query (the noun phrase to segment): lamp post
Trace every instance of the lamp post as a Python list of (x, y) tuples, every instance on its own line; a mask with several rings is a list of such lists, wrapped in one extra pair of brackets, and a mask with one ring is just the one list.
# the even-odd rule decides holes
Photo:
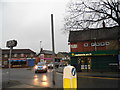
[(51, 26), (52, 38), (52, 52), (53, 64), (53, 78), (52, 82), (53, 80), (53, 85), (55, 85), (55, 75), (56, 77), (55, 68), (55, 52), (54, 39), (54, 29), (53, 18), (53, 14), (51, 14)]
[(42, 45), (42, 41), (40, 41), (40, 53), (41, 51)]

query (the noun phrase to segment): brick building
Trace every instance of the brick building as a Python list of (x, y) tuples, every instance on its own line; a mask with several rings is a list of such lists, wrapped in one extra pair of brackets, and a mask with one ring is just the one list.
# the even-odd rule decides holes
[[(11, 67), (25, 67), (34, 66), (36, 54), (35, 52), (29, 49), (14, 49), (12, 50), (11, 61), (10, 59), (11, 63)], [(8, 67), (8, 63), (10, 50), (8, 49), (2, 49), (2, 65), (5, 65), (3, 66)]]
[(41, 50), (39, 54), (38, 53), (37, 57), (38, 55), (37, 62), (40, 62), (42, 60), (46, 62), (47, 63), (49, 63), (53, 61), (52, 56), (52, 51), (50, 50), (43, 50), (43, 48), (41, 48)]
[(111, 71), (116, 71), (118, 69), (119, 63), (119, 58), (120, 42), (120, 27), (113, 27), (109, 28), (105, 28), (93, 29), (86, 30), (74, 31), (70, 31), (69, 38), (68, 43), (69, 41), (70, 48), (71, 60), (71, 64), (75, 66), (76, 67), (78, 71)]

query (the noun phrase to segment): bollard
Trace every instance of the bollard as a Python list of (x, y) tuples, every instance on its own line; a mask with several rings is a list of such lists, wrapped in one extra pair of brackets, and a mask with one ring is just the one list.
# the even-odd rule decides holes
[(63, 86), (64, 90), (77, 90), (77, 75), (76, 70), (74, 66), (69, 66), (71, 65), (67, 66), (64, 68), (63, 75)]

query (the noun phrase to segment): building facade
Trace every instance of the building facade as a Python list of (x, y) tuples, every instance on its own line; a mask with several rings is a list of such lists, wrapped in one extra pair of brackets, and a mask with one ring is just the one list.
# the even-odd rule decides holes
[[(36, 54), (35, 52), (29, 49), (13, 49), (12, 51), (10, 63), (11, 63), (11, 67), (14, 67), (12, 68), (17, 67), (25, 67), (34, 66), (35, 62)], [(9, 56), (10, 50), (8, 49), (2, 49), (2, 65), (4, 65), (4, 67), (8, 67), (9, 63)]]
[(47, 64), (53, 61), (52, 56), (52, 51), (48, 50), (43, 50), (43, 48), (41, 48), (41, 50), (39, 54), (38, 53), (37, 64), (39, 62), (43, 62), (43, 61), (47, 63)]
[(70, 47), (71, 63), (73, 65), (77, 68), (77, 71), (102, 71), (100, 72), (107, 71), (118, 71), (119, 65), (119, 61), (120, 47), (120, 43), (119, 38), (120, 40), (120, 33), (119, 35), (120, 29), (120, 27), (113, 27), (109, 28), (105, 28), (93, 29), (86, 30), (74, 31), (70, 31), (69, 38), (68, 42), (69, 42)]
[(70, 54), (67, 52), (58, 52), (56, 58), (57, 58), (59, 62), (65, 62), (69, 63), (70, 61)]

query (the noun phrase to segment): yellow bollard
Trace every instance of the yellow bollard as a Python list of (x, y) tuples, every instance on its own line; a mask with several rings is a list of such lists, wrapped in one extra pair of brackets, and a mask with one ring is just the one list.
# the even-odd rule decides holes
[(63, 74), (63, 86), (64, 90), (77, 90), (77, 75), (75, 67), (68, 65), (70, 66), (66, 66), (64, 69)]

